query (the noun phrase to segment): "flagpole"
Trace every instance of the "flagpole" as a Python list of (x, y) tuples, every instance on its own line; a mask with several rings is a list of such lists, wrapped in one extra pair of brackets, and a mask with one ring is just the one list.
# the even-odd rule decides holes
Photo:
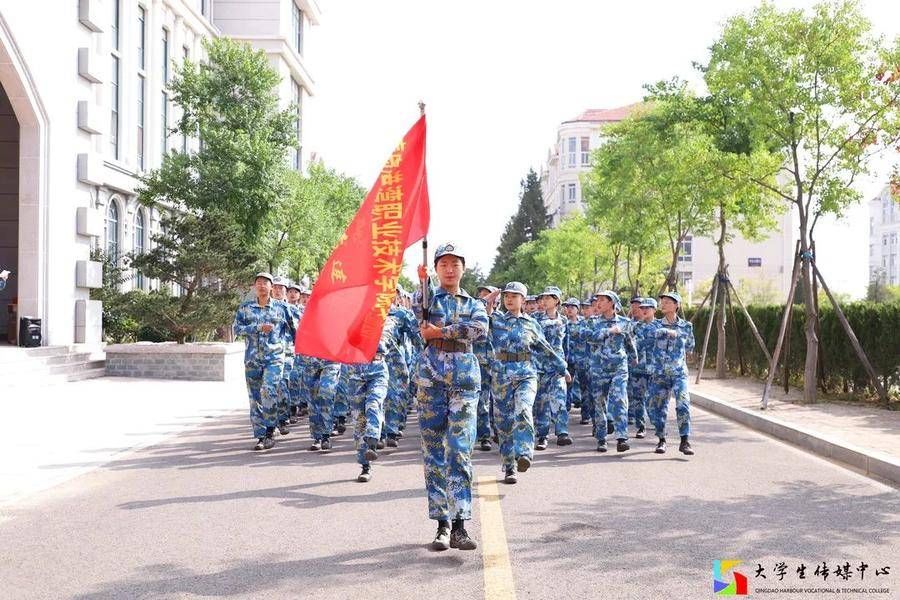
[[(422, 310), (423, 322), (427, 322), (428, 318), (428, 309), (429, 305), (428, 290), (428, 276), (427, 272), (428, 256), (428, 252), (427, 233), (422, 242), (423, 262), (421, 263), (425, 266), (426, 272), (426, 278), (421, 282), (422, 288)], [(425, 116), (425, 103), (421, 99), (418, 103), (421, 118)]]

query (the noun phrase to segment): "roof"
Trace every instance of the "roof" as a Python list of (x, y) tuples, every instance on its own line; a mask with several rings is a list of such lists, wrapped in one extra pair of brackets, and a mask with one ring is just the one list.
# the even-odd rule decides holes
[(592, 122), (597, 123), (614, 122), (618, 122), (623, 120), (632, 114), (635, 110), (644, 106), (645, 102), (638, 102), (624, 106), (610, 109), (587, 109), (577, 117), (564, 122)]

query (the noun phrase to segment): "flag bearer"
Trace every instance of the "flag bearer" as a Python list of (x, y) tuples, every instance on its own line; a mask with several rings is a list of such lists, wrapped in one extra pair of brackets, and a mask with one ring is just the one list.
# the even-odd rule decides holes
[(419, 278), (430, 288), (424, 310), (422, 292), (417, 292), (414, 303), (416, 313), (421, 322), (420, 333), (426, 345), (418, 358), (417, 379), (417, 393), (429, 516), (438, 522), (437, 532), (432, 544), (435, 549), (444, 550), (452, 547), (470, 551), (478, 546), (464, 528), (465, 521), (471, 518), (473, 473), (471, 457), (476, 431), (477, 406), (480, 389), (480, 371), (477, 359), (472, 350), (472, 343), (487, 332), (488, 320), (484, 306), (459, 287), (465, 268), (465, 255), (454, 243), (439, 245), (434, 254), (434, 267), (441, 286), (435, 289), (427, 277), (426, 265), (419, 266)]

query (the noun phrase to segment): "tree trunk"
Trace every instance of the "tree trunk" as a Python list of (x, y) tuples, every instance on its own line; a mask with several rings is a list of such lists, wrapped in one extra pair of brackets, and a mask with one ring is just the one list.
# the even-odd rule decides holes
[(818, 350), (819, 340), (816, 334), (818, 316), (816, 312), (813, 287), (812, 283), (813, 277), (811, 266), (811, 258), (808, 234), (808, 216), (801, 211), (800, 217), (801, 271), (806, 321), (805, 325), (806, 353), (803, 388), (803, 403), (815, 403), (817, 391)]
[[(726, 377), (727, 373), (726, 364), (726, 308), (727, 294), (719, 293), (720, 303), (717, 318), (717, 345), (716, 368), (716, 377), (721, 379)], [(724, 246), (726, 234), (726, 222), (724, 209), (720, 203), (719, 212), (720, 238), (717, 242), (719, 258), (719, 262), (716, 277), (719, 278), (720, 287), (724, 292), (726, 287), (722, 284), (725, 277), (725, 259)]]

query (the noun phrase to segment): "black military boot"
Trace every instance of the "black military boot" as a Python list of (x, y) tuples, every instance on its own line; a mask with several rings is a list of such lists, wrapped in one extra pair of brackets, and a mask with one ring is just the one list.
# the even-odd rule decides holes
[(377, 439), (368, 437), (364, 438), (367, 445), (367, 449), (365, 453), (365, 459), (371, 462), (378, 458), (377, 447)]
[(685, 436), (681, 436), (681, 440), (679, 448), (679, 451), (686, 455), (694, 455), (694, 452), (688, 440), (688, 435), (683, 435)]
[(617, 442), (617, 452), (623, 452), (627, 451), (631, 448), (625, 439), (618, 439)]
[(477, 548), (476, 542), (470, 538), (464, 527), (464, 520), (458, 519), (453, 522), (453, 527), (450, 536), (450, 547), (462, 550), (473, 550)]
[(660, 437), (654, 453), (660, 454), (664, 454), (667, 449), (666, 444), (666, 440), (664, 437)]

